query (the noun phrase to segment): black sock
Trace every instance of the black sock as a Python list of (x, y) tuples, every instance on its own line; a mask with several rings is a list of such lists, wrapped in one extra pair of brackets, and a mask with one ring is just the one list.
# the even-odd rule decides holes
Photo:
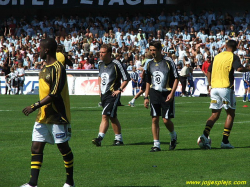
[(230, 133), (231, 129), (229, 128), (224, 128), (223, 137), (222, 142), (226, 144), (230, 142), (228, 140)]
[(207, 124), (205, 127), (204, 132), (203, 130), (203, 134), (208, 138), (208, 137), (210, 133), (210, 131), (212, 128), (213, 127)]
[(39, 174), (41, 165), (42, 165), (43, 159), (43, 154), (38, 154), (32, 153), (31, 156), (32, 156), (31, 159), (31, 177), (29, 183), (32, 186), (36, 186), (37, 184)]
[(72, 185), (74, 184), (73, 175), (73, 154), (71, 150), (68, 153), (64, 154), (62, 154), (65, 166), (67, 178), (66, 181), (67, 184)]

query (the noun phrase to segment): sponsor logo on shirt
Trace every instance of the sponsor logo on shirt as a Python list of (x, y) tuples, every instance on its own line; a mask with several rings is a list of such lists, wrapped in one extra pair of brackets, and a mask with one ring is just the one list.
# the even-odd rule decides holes
[(65, 137), (65, 133), (57, 133), (56, 136), (56, 138), (61, 138)]

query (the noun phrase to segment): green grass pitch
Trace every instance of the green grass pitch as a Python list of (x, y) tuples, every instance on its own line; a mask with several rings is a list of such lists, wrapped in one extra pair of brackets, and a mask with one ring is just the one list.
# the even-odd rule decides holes
[[(168, 151), (170, 136), (161, 119), (160, 122), (160, 138), (162, 151), (154, 153), (149, 152), (153, 144), (151, 129), (151, 118), (148, 110), (143, 107), (143, 97), (137, 100), (134, 108), (126, 106), (118, 108), (118, 118), (122, 126), (122, 130), (125, 146), (117, 147), (112, 146), (114, 135), (111, 125), (102, 143), (102, 147), (95, 147), (90, 141), (97, 136), (100, 122), (102, 108), (98, 107), (99, 96), (71, 96), (72, 132), (72, 137), (70, 144), (74, 154), (74, 176), (76, 187), (92, 187), (103, 186), (107, 187), (142, 186), (147, 187), (152, 186), (171, 187), (202, 186), (200, 185), (188, 185), (185, 181), (247, 181), (247, 184), (241, 186), (250, 186), (250, 144), (249, 137), (250, 121), (250, 103), (243, 103), (241, 98), (237, 98), (236, 117), (229, 141), (236, 147), (232, 150), (221, 150), (220, 146), (225, 118), (226, 116), (224, 111), (211, 132), (212, 150), (201, 150), (197, 145), (196, 140), (202, 133), (207, 119), (212, 112), (208, 109), (210, 98), (176, 98), (175, 111), (176, 116), (173, 120), (178, 137), (178, 143), (175, 151)], [(0, 125), (1, 129), (0, 136), (0, 187), (17, 187), (28, 181), (30, 173), (30, 157), (31, 135), (37, 111), (27, 117), (21, 113), (22, 109), (38, 100), (38, 95), (14, 95), (8, 96), (0, 95)], [(65, 181), (65, 171), (62, 158), (56, 146), (47, 144), (44, 153), (44, 161), (42, 166), (38, 183), (38, 187), (62, 187)], [(126, 105), (131, 98), (123, 96), (121, 102)], [(249, 108), (243, 108), (244, 104), (249, 104)]]

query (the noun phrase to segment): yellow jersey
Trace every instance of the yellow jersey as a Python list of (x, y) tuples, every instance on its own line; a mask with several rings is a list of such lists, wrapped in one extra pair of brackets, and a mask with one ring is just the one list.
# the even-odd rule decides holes
[(234, 89), (234, 70), (236, 70), (240, 67), (242, 66), (240, 61), (239, 57), (231, 52), (227, 51), (224, 51), (215, 56), (214, 60), (207, 71), (211, 72), (211, 87), (214, 88), (230, 88)]
[(41, 101), (44, 98), (49, 95), (53, 98), (52, 102), (46, 105), (42, 106), (39, 110), (36, 120), (37, 122), (47, 124), (69, 124), (71, 119), (69, 94), (68, 90), (67, 77), (65, 69), (63, 65), (57, 61), (56, 60), (53, 64), (44, 66), (39, 74), (39, 96)]

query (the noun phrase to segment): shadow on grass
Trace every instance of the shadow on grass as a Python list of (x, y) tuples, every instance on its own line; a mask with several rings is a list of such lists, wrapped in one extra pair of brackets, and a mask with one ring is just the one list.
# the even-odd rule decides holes
[[(185, 151), (200, 150), (204, 150), (205, 151), (210, 149), (193, 148), (189, 148), (179, 149), (178, 148), (174, 150), (179, 151)], [(222, 148), (218, 147), (212, 147), (211, 150), (222, 150)], [(250, 148), (250, 146), (246, 146), (242, 147), (236, 147), (233, 149), (246, 148)]]
[(85, 109), (71, 109), (71, 112), (74, 112), (72, 111), (76, 112), (80, 112), (84, 111), (87, 112), (85, 111), (89, 112), (98, 111), (103, 111), (99, 109), (94, 110), (92, 109), (93, 110)]
[[(138, 143), (134, 143), (124, 144), (127, 145), (153, 145), (153, 142), (136, 142)], [(169, 142), (161, 142), (161, 144), (169, 144)]]

